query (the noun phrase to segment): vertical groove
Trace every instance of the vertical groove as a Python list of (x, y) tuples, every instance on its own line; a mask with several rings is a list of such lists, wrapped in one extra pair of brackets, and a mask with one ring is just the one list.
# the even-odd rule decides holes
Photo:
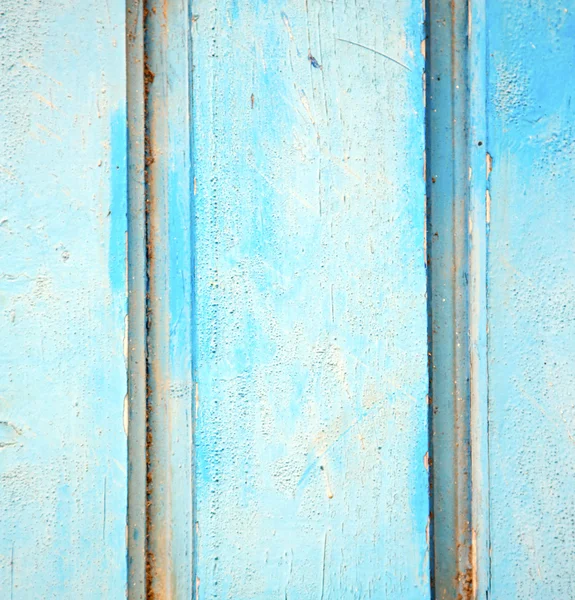
[(429, 65), (431, 34), (432, 29), (430, 24), (431, 16), (431, 0), (425, 0), (424, 7), (424, 56), (425, 60), (424, 93), (425, 122), (424, 126), (425, 136), (424, 175), (426, 188), (425, 205), (425, 252), (426, 274), (427, 322), (427, 337), (428, 397), (428, 466), (429, 508), (430, 512), (428, 530), (430, 599), (435, 600), (436, 596), (435, 589), (435, 522), (434, 513), (435, 507), (434, 472), (433, 417), (433, 355), (432, 350), (433, 328), (432, 282), (431, 259), (432, 223), (430, 177), (429, 173), (430, 139), (429, 131), (432, 117), (430, 108), (431, 96), (430, 80), (431, 76)]
[(150, 146), (149, 123), (149, 104), (150, 88), (153, 82), (154, 74), (150, 68), (148, 55), (149, 47), (146, 31), (149, 14), (149, 0), (142, 0), (144, 8), (143, 43), (144, 48), (143, 59), (145, 118), (144, 126), (145, 148), (145, 197), (146, 229), (145, 233), (146, 245), (146, 273), (147, 277), (146, 310), (146, 435), (145, 443), (146, 453), (146, 506), (145, 519), (146, 523), (145, 572), (145, 594), (146, 600), (153, 598), (152, 586), (153, 582), (153, 556), (150, 550), (150, 542), (152, 515), (153, 472), (150, 457), (152, 451), (153, 435), (150, 419), (150, 413), (152, 409), (152, 401), (150, 381), (149, 344), (148, 336), (151, 325), (149, 280), (150, 282), (150, 263), (153, 256), (153, 244), (150, 231), (150, 195), (149, 191), (150, 181), (150, 167), (153, 162), (153, 158)]
[(146, 349), (146, 266), (147, 260), (146, 237), (145, 182), (145, 145), (144, 138), (145, 116), (143, 58), (144, 60), (143, 0), (127, 0), (126, 13), (128, 152), (128, 376), (128, 523), (127, 531), (128, 559), (128, 599), (133, 600), (143, 600), (145, 596), (146, 512)]
[(476, 363), (472, 358), (476, 322), (485, 315), (477, 301), (477, 268), (477, 239), (472, 236), (471, 159), (470, 75), (469, 16), (470, 6), (468, 0), (428, 0), (428, 21), (430, 49), (428, 54), (427, 127), (429, 219), (428, 237), (430, 336), (432, 412), (433, 500), (434, 528), (434, 595), (439, 600), (463, 600), (475, 597), (476, 565), (474, 550), (475, 528), (474, 524), (476, 482), (474, 478), (474, 444), (478, 422), (471, 418), (478, 399)]
[(487, 290), (486, 271), (488, 230), (486, 199), (487, 182), (485, 125), (486, 79), (485, 0), (429, 0), (428, 25), (429, 30), (427, 128), (429, 219), (429, 286), (432, 424), (434, 543), (434, 596), (439, 600), (480, 599), (489, 598), (489, 503), (487, 351)]

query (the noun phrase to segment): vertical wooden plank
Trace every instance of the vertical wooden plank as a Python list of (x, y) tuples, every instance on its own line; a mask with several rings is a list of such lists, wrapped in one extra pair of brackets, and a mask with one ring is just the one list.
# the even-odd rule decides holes
[(196, 504), (196, 598), (205, 598), (414, 598), (429, 598), (428, 557), (427, 380), (425, 244), (422, 13), (420, 0), (342, 2), (197, 0), (192, 7), (193, 95), (196, 255)]
[(575, 271), (574, 248), (575, 224), (575, 164), (573, 91), (575, 83), (575, 4), (556, 0), (524, 2), (487, 2), (488, 46), (488, 137), (486, 148), (490, 167), (488, 214), (489, 228), (488, 258), (489, 438), (491, 519), (492, 588), (490, 599), (575, 597), (575, 540), (572, 534), (575, 511), (573, 500), (575, 476), (575, 407), (573, 400), (575, 345)]
[(1, 258), (0, 275), (0, 371), (0, 597), (5, 598), (123, 598), (126, 590), (126, 437), (124, 414), (126, 391), (126, 360), (124, 352), (126, 308), (126, 228), (125, 3), (65, 0), (21, 2), (8, 0), (2, 5), (0, 45), (1, 76), (0, 233)]
[(146, 127), (146, 194), (148, 261), (148, 339), (147, 349), (148, 399), (148, 437), (147, 598), (192, 598), (192, 569), (193, 504), (192, 499), (192, 420), (193, 398), (192, 373), (192, 310), (193, 240), (190, 109), (190, 32), (189, 3), (185, 0), (169, 2), (150, 0), (146, 5), (145, 29)]
[(145, 101), (144, 0), (126, 0), (126, 101), (128, 117), (128, 161), (127, 165), (128, 199), (128, 377), (129, 428), (128, 443), (128, 600), (142, 600), (146, 597), (145, 576), (147, 540), (146, 509), (148, 500), (147, 493), (147, 321), (147, 249), (146, 186)]
[(471, 494), (471, 585), (469, 592), (473, 598), (489, 598), (491, 553), (490, 548), (489, 463), (488, 381), (487, 325), (487, 250), (488, 228), (488, 198), (486, 187), (491, 165), (485, 154), (487, 131), (486, 99), (487, 95), (487, 53), (486, 0), (474, 0), (468, 7), (468, 67), (469, 113), (468, 120), (469, 132), (467, 141), (469, 160), (469, 216), (468, 220), (469, 240), (469, 354), (470, 394)]

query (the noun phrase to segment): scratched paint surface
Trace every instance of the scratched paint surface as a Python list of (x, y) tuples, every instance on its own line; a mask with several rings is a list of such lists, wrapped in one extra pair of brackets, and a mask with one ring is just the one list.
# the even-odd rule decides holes
[(4, 599), (33, 598), (124, 598), (126, 582), (126, 436), (123, 424), (126, 375), (124, 352), (125, 291), (126, 169), (124, 3), (87, 1), (21, 2), (5, 0), (0, 17), (0, 138), (0, 318), (0, 597)]
[(196, 586), (198, 598), (289, 598), (294, 599), (427, 598), (429, 586), (426, 529), (428, 517), (426, 327), (423, 158), (422, 13), (420, 1), (304, 2), (197, 0), (192, 7), (196, 278), (196, 478)]
[(575, 598), (575, 540), (572, 534), (575, 517), (575, 406), (573, 402), (575, 346), (575, 262), (574, 258), (575, 208), (573, 201), (575, 162), (573, 89), (575, 84), (575, 3), (545, 0), (519, 3), (507, 0), (488, 3), (488, 150), (494, 164), (488, 185), (490, 192), (488, 264), (489, 376), (489, 418), (492, 599), (501, 600), (512, 598)]

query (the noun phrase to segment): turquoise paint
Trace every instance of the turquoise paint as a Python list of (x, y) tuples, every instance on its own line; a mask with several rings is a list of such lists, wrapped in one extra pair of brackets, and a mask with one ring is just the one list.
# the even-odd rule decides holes
[(575, 595), (573, 561), (575, 542), (569, 532), (574, 517), (573, 494), (575, 477), (572, 433), (575, 415), (572, 397), (575, 321), (573, 313), (574, 281), (573, 243), (575, 214), (571, 194), (575, 183), (573, 135), (575, 116), (572, 103), (575, 67), (575, 23), (573, 2), (533, 2), (526, 6), (506, 2), (487, 2), (487, 151), (492, 156), (493, 168), (488, 184), (491, 198), (488, 246), (489, 468), (491, 527), (491, 597), (497, 600), (511, 597), (556, 598)]
[(127, 231), (127, 189), (126, 166), (127, 153), (126, 116), (125, 104), (123, 102), (121, 108), (115, 110), (111, 118), (110, 137), (111, 150), (110, 155), (110, 204), (108, 218), (110, 222), (110, 238), (108, 254), (109, 279), (114, 295), (121, 299), (120, 309), (125, 311), (126, 271)]
[(486, 188), (491, 166), (484, 149), (487, 138), (486, 101), (487, 43), (486, 2), (477, 2), (470, 6), (469, 22), (469, 136), (467, 140), (470, 164), (469, 179), (469, 336), (470, 398), (471, 466), (472, 492), (471, 505), (472, 531), (471, 559), (473, 572), (472, 582), (474, 596), (488, 598), (490, 591), (490, 563), (491, 559), (490, 532), (489, 483), (488, 354), (487, 338), (488, 334), (487, 295), (487, 255), (488, 223), (490, 207)]
[[(427, 403), (424, 221), (422, 57), (422, 4), (406, 1), (392, 7), (368, 2), (356, 9), (338, 4), (297, 2), (236, 4), (201, 0), (194, 3), (192, 105), (194, 129), (196, 326), (195, 367), (198, 389), (195, 430), (196, 572), (197, 598), (426, 598), (429, 594), (426, 530), (429, 506), (424, 456), (427, 450)], [(376, 53), (338, 40), (360, 41), (409, 65), (410, 72)]]
[(123, 598), (126, 586), (126, 434), (123, 426), (126, 373), (124, 346), (126, 307), (125, 283), (126, 179), (124, 5), (110, 2), (107, 8), (96, 2), (19, 3), (10, 1), (3, 3), (1, 47), (2, 77), (0, 100), (2, 105), (0, 166), (1, 334), (0, 420), (10, 443), (0, 448), (0, 598)]
[[(572, 597), (572, 497), (573, 209), (572, 81), (575, 31), (572, 7), (558, 2), (453, 2), (429, 2), (427, 84), (427, 224), (424, 197), (423, 17), (419, 3), (325, 3), (200, 0), (150, 4), (144, 43), (142, 4), (125, 5), (59, 2), (41, 10), (9, 1), (2, 17), (0, 245), (1, 348), (0, 426), (0, 597), (118, 598), (145, 599), (145, 544), (152, 555), (152, 590), (161, 598), (456, 598), (458, 593), (493, 599)], [(429, 581), (427, 351), (426, 286), (430, 297), (433, 482), (433, 583)], [(155, 78), (148, 91), (147, 124), (153, 158), (144, 190), (144, 44)], [(153, 438), (149, 451), (153, 484), (146, 498), (146, 401)], [(425, 228), (431, 269), (425, 271)], [(143, 512), (150, 501), (148, 532)]]
[(470, 588), (474, 598), (552, 598), (573, 596), (572, 538), (565, 534), (572, 519), (571, 371), (573, 330), (570, 309), (573, 299), (571, 256), (573, 212), (568, 191), (573, 187), (571, 133), (573, 117), (571, 102), (574, 21), (571, 7), (557, 2), (479, 2), (456, 2), (450, 7), (432, 1), (429, 18), (430, 36), (428, 139), (430, 201), (433, 417), (435, 596), (448, 599)]

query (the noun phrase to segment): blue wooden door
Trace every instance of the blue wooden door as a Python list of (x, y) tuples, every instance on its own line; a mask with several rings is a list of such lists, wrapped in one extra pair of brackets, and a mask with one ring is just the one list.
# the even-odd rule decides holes
[(37, 598), (331, 600), (575, 598), (572, 489), (573, 267), (573, 109), (575, 25), (572, 2), (421, 0), (254, 0), (136, 0), (29, 2), (6, 0), (0, 14), (1, 105), (0, 198), (0, 531), (0, 599)]
[(572, 2), (445, 1), (431, 0), (428, 9), (429, 50), (427, 66), (429, 237), (431, 391), (433, 399), (432, 429), (435, 597), (446, 600), (454, 598), (575, 598), (574, 544), (567, 525), (573, 521), (573, 400), (570, 391), (574, 358), (573, 282), (573, 127), (575, 116), (572, 101), (575, 66), (575, 7)]

